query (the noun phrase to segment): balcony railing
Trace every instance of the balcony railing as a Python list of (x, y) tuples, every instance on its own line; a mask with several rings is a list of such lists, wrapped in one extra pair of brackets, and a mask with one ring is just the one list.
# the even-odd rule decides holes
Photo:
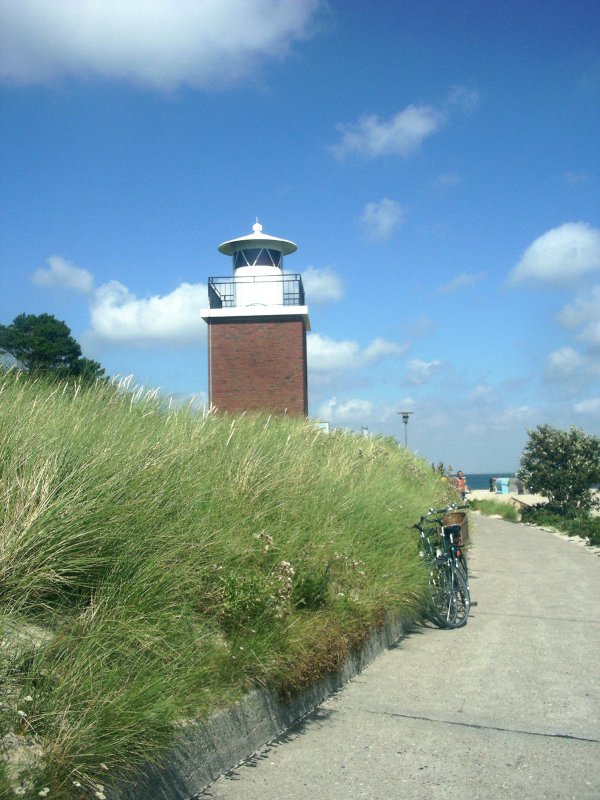
[(293, 306), (306, 304), (301, 274), (284, 274), (280, 276), (265, 276), (209, 277), (208, 284), (209, 305), (211, 309), (227, 308), (232, 307), (282, 305)]

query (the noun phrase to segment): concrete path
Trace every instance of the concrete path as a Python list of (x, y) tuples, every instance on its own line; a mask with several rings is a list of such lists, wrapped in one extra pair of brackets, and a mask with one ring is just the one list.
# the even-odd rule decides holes
[(403, 798), (407, 800), (599, 800), (600, 790), (600, 559), (585, 547), (541, 530), (476, 516), (471, 554), (471, 591), (478, 604), (465, 628), (449, 632), (420, 626), (394, 649), (389, 650), (283, 739), (263, 750), (251, 761), (221, 779), (200, 796), (217, 800), (338, 800)]

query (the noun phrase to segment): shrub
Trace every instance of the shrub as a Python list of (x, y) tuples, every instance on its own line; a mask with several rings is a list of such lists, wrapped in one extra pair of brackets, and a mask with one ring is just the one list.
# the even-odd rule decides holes
[(521, 456), (519, 476), (531, 492), (542, 494), (548, 498), (553, 511), (563, 515), (580, 515), (588, 512), (595, 507), (600, 507), (600, 501), (591, 491), (592, 485), (600, 481), (600, 438), (585, 433), (581, 428), (572, 427), (567, 432), (556, 429), (549, 425), (542, 425), (533, 431), (529, 431), (529, 440)]
[(546, 505), (538, 505), (523, 510), (522, 521), (534, 524), (543, 527), (550, 527), (573, 536), (579, 536), (588, 540), (590, 544), (600, 546), (600, 517), (580, 515), (576, 516), (567, 516), (555, 513)]

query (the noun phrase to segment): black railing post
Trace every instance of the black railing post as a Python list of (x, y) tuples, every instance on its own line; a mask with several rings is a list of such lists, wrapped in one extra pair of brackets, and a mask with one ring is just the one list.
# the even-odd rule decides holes
[(222, 308), (222, 299), (217, 290), (213, 278), (209, 278), (208, 282), (208, 286), (209, 304), (210, 308)]

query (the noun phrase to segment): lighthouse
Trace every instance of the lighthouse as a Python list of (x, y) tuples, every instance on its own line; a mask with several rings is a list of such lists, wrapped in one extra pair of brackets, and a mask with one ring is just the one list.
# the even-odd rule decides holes
[(257, 219), (250, 234), (224, 242), (218, 248), (221, 253), (232, 258), (232, 275), (225, 277), (208, 277), (209, 308), (202, 310), (202, 317), (208, 325), (209, 400), (211, 407), (224, 412), (263, 411), (301, 416), (308, 414), (306, 334), (310, 326), (301, 275), (283, 272), (284, 257), (297, 251), (297, 246), (291, 241), (266, 234)]

